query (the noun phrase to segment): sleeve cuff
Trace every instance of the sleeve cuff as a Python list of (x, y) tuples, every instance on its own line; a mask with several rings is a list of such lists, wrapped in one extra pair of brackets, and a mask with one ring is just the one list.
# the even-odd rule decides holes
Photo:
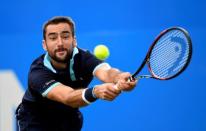
[(103, 67), (103, 65), (106, 70), (111, 69), (111, 66), (107, 63), (102, 63), (98, 65), (94, 68), (93, 72), (93, 76), (95, 76), (95, 74), (96, 70), (97, 70), (102, 67)]
[(48, 88), (47, 87), (47, 91), (46, 89), (42, 94), (43, 97), (46, 97), (49, 91), (50, 91), (55, 87), (61, 83), (59, 82), (57, 82), (53, 84)]

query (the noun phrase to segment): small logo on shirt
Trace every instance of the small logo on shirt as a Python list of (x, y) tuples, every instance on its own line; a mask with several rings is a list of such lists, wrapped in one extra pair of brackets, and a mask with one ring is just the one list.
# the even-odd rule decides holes
[(51, 80), (47, 82), (46, 81), (45, 86), (47, 86), (54, 82), (56, 80)]

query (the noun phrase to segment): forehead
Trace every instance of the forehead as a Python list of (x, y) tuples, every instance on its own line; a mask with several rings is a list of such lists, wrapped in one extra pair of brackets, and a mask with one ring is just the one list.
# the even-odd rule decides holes
[(52, 33), (56, 33), (54, 32), (59, 33), (63, 31), (67, 31), (71, 32), (71, 26), (67, 23), (61, 23), (57, 24), (51, 24), (46, 27), (46, 34), (48, 34), (52, 32)]

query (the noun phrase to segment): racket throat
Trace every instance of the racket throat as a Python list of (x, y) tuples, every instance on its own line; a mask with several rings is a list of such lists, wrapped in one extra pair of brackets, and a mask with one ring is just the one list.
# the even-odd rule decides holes
[(154, 78), (150, 75), (139, 75), (141, 76), (137, 76), (136, 79), (149, 78)]

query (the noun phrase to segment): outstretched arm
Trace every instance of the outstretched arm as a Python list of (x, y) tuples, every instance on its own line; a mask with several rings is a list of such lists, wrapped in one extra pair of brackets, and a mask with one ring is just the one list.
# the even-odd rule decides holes
[[(59, 102), (72, 107), (75, 108), (77, 108), (85, 106), (89, 104), (86, 100), (85, 102), (85, 98), (83, 98), (84, 94), (87, 89), (74, 89), (68, 86), (62, 85), (64, 84), (59, 84), (49, 91), (46, 97), (49, 99)], [(113, 83), (104, 83), (106, 84), (96, 85), (95, 89), (97, 89), (95, 92), (96, 97), (102, 99), (106, 100), (111, 101), (117, 96), (119, 95), (120, 91), (115, 89)]]
[(116, 68), (112, 68), (107, 64), (105, 64), (103, 65), (96, 70), (95, 69), (94, 75), (99, 79), (104, 82), (111, 82), (115, 84), (116, 84), (116, 87), (117, 85), (119, 89), (125, 91), (129, 91), (133, 89), (136, 85), (137, 84), (137, 80), (132, 81), (128, 81), (128, 79), (131, 75), (130, 73), (126, 72), (122, 72), (118, 69)]

